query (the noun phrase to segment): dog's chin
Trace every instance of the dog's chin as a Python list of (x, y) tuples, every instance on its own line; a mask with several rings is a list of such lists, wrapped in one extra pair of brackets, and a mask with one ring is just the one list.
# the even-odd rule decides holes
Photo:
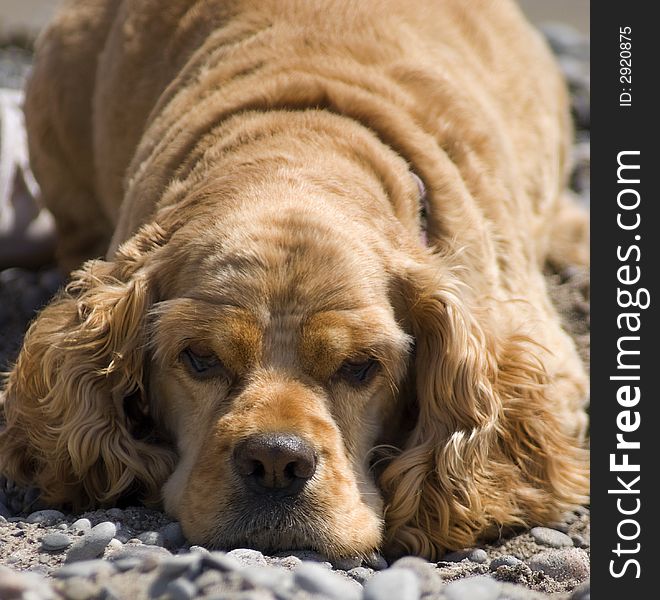
[(322, 516), (322, 512), (310, 503), (299, 498), (272, 500), (262, 499), (236, 503), (234, 509), (223, 515), (205, 531), (203, 540), (197, 542), (209, 548), (227, 551), (238, 548), (252, 548), (271, 555), (291, 551), (313, 551), (332, 559), (349, 556), (368, 557), (378, 550), (372, 545), (357, 546), (341, 539), (341, 532), (336, 531)]

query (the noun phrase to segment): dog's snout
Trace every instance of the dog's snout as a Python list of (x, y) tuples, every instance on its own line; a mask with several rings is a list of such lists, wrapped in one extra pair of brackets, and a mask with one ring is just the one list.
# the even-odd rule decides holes
[(289, 434), (268, 433), (253, 435), (238, 443), (235, 448), (233, 455), (235, 467), (250, 489), (261, 494), (280, 495), (294, 495), (299, 493), (316, 471), (317, 461), (316, 453), (310, 444), (300, 437)]

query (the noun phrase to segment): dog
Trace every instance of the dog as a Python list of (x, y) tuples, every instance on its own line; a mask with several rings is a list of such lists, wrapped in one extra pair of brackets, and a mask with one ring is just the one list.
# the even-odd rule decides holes
[(313, 549), (330, 557), (415, 554), (432, 560), (513, 527), (547, 523), (588, 499), (586, 372), (547, 295), (543, 265), (588, 264), (587, 218), (565, 195), (571, 132), (565, 85), (544, 41), (509, 0), (363, 0), (176, 0), (70, 1), (39, 39), (25, 107), (32, 166), (57, 225), (59, 262), (71, 274), (69, 282), (32, 322), (3, 393), (5, 425), (0, 435), (0, 471), (20, 483), (38, 485), (45, 501), (78, 509), (111, 505), (137, 497), (179, 519), (189, 542), (218, 548)]

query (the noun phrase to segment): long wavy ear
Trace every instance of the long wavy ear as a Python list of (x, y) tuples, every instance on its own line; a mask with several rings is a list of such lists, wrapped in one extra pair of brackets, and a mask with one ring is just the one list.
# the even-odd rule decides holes
[(171, 451), (147, 439), (136, 439), (134, 416), (147, 412), (143, 380), (146, 312), (153, 299), (145, 266), (150, 256), (164, 241), (164, 233), (155, 224), (144, 228), (119, 249), (113, 261), (92, 260), (73, 273), (71, 282), (38, 316), (29, 329), (16, 364), (9, 375), (4, 393), (4, 428), (0, 430), (0, 471), (16, 481), (38, 485), (45, 501), (70, 504), (80, 508), (91, 505), (111, 503), (127, 492), (141, 492), (147, 501), (157, 501), (161, 484), (172, 470), (174, 459)]
[(399, 283), (408, 313), (407, 319), (416, 340), (415, 366), (416, 394), (413, 409), (417, 419), (400, 454), (388, 464), (379, 481), (386, 498), (387, 548), (391, 554), (411, 553), (437, 559), (446, 550), (473, 546), (479, 535), (496, 533), (503, 525), (526, 525), (551, 521), (567, 508), (585, 502), (588, 488), (587, 456), (579, 441), (567, 433), (558, 407), (564, 405), (548, 381), (542, 361), (543, 350), (529, 339), (507, 331), (506, 316), (477, 311), (471, 304), (457, 278), (448, 271), (438, 283), (437, 270), (418, 265)]

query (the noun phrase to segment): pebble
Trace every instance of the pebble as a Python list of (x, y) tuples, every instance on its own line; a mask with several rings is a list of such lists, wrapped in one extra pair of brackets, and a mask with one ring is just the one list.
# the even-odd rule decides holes
[(530, 533), (537, 543), (555, 548), (569, 547), (573, 546), (573, 542), (569, 536), (559, 531), (544, 527), (535, 527), (530, 530)]
[(172, 522), (161, 528), (158, 532), (160, 536), (162, 545), (170, 550), (178, 548), (185, 545), (187, 541), (181, 527), (180, 523), (176, 522)]
[(222, 572), (235, 571), (239, 569), (243, 566), (239, 559), (232, 555), (221, 551), (208, 552), (207, 550), (206, 554), (201, 554), (202, 558), (202, 563), (204, 567), (208, 567)]
[(100, 573), (110, 573), (115, 571), (113, 564), (111, 562), (101, 559), (87, 560), (66, 564), (53, 572), (51, 576), (61, 579), (67, 579), (72, 577), (93, 578)]
[(42, 549), (51, 552), (55, 552), (63, 550), (71, 546), (72, 540), (69, 535), (61, 532), (52, 532), (54, 533), (49, 533), (43, 536), (41, 540), (42, 545)]
[(508, 567), (514, 567), (522, 563), (522, 561), (516, 557), (511, 555), (503, 555), (492, 560), (489, 566), (490, 571), (494, 571), (498, 568), (503, 566)]
[(100, 523), (87, 532), (68, 550), (65, 562), (72, 562), (91, 559), (101, 556), (116, 533), (116, 527), (114, 523), (107, 521)]
[(387, 569), (389, 565), (387, 561), (381, 554), (377, 553), (372, 553), (366, 557), (364, 561), (364, 565), (376, 571)]
[(0, 598), (5, 598), (9, 599), (18, 598), (24, 599), (31, 598), (42, 600), (49, 600), (55, 597), (54, 593), (47, 585), (44, 577), (35, 573), (25, 572), (18, 572), (0, 565)]
[(99, 594), (99, 590), (97, 585), (91, 581), (79, 577), (75, 577), (67, 580), (62, 586), (62, 592), (67, 600), (96, 600)]
[(591, 582), (587, 581), (576, 588), (571, 595), (570, 600), (590, 600), (590, 583)]
[(403, 568), (393, 568), (376, 573), (364, 586), (363, 595), (363, 600), (419, 600), (421, 597), (421, 589), (419, 579), (413, 571)]
[(107, 518), (119, 521), (123, 520), (125, 516), (124, 512), (121, 508), (113, 507), (105, 511)]
[(224, 581), (225, 577), (220, 571), (216, 570), (209, 569), (200, 574), (195, 580), (195, 584), (199, 590), (203, 591), (208, 588), (215, 586), (220, 586)]
[(497, 600), (500, 593), (500, 584), (489, 577), (481, 576), (476, 576), (454, 581), (448, 584), (443, 591), (447, 600)]
[(288, 570), (294, 570), (300, 566), (302, 562), (301, 559), (295, 556), (279, 556), (277, 557), (269, 557), (268, 562), (272, 565), (281, 567)]
[(107, 547), (108, 551), (116, 551), (122, 548), (124, 544), (118, 539), (117, 538), (113, 538), (109, 543)]
[(391, 568), (409, 569), (416, 574), (420, 582), (422, 596), (438, 594), (443, 587), (444, 583), (440, 574), (434, 563), (427, 562), (427, 561), (418, 557), (410, 556), (406, 556), (395, 561), (391, 566)]
[(32, 513), (26, 518), (26, 522), (32, 524), (53, 525), (61, 521), (65, 520), (65, 516), (62, 512), (55, 510), (40, 510)]
[[(559, 522), (551, 524), (551, 529), (559, 531), (566, 534), (568, 533), (570, 526), (570, 524), (566, 522)], [(570, 269), (572, 267), (568, 267), (566, 270)]]
[(358, 583), (351, 579), (345, 578), (315, 562), (309, 561), (304, 561), (301, 565), (294, 573), (294, 581), (297, 586), (308, 592), (316, 594), (323, 594), (333, 600), (360, 600), (362, 589)]
[(241, 569), (239, 573), (241, 577), (256, 587), (271, 590), (278, 596), (287, 596), (293, 586), (294, 575), (289, 571), (283, 569), (270, 566), (262, 567), (250, 566)]
[(362, 565), (362, 558), (355, 556), (348, 556), (335, 559), (331, 560), (332, 567), (339, 570), (346, 571), (358, 567)]
[[(318, 552), (311, 550), (289, 550), (286, 555), (298, 558), (300, 561), (315, 562), (329, 569), (332, 569), (332, 565), (328, 557)], [(277, 556), (283, 556), (282, 552)]]
[(69, 529), (75, 533), (86, 532), (90, 530), (92, 526), (90, 520), (86, 518), (81, 518), (72, 523)]
[(145, 545), (129, 545), (127, 544), (107, 558), (111, 561), (117, 561), (125, 559), (138, 559), (142, 562), (143, 566), (151, 570), (161, 563), (161, 561), (172, 556), (168, 550), (159, 546)]
[(184, 578), (180, 578), (170, 582), (166, 589), (169, 600), (191, 600), (197, 595), (197, 587), (190, 581)]
[(242, 566), (266, 566), (267, 563), (262, 553), (256, 550), (243, 548), (235, 549), (227, 553), (227, 556), (231, 557), (239, 562)]
[(119, 559), (113, 560), (112, 563), (116, 569), (120, 572), (125, 572), (131, 570), (136, 569), (142, 565), (143, 561), (136, 557), (125, 557)]
[(481, 549), (480, 547), (469, 552), (467, 557), (469, 561), (479, 564), (484, 564), (488, 562), (488, 556), (485, 550)]
[(547, 550), (531, 557), (527, 562), (528, 566), (534, 571), (539, 571), (560, 582), (564, 582), (572, 580), (583, 581), (589, 576), (589, 558), (587, 554), (584, 550), (576, 548), (559, 549)]
[(347, 571), (347, 575), (348, 575), (363, 585), (374, 576), (374, 570), (370, 568), (364, 567), (357, 567)]
[(138, 535), (137, 537), (143, 544), (161, 546), (163, 545), (162, 541), (162, 536), (158, 532), (152, 531), (147, 531)]
[(187, 577), (192, 578), (196, 577), (202, 571), (202, 556), (194, 553), (190, 553), (181, 555), (169, 557), (162, 560), (158, 567), (159, 574), (171, 578), (177, 577), (185, 573)]

